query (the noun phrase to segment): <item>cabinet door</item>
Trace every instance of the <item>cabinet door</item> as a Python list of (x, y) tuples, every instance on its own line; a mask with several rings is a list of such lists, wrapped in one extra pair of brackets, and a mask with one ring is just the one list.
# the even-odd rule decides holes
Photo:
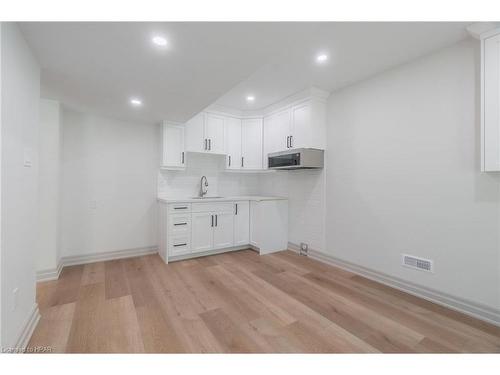
[(234, 220), (234, 246), (248, 245), (250, 242), (249, 234), (250, 228), (249, 224), (250, 220), (250, 214), (249, 201), (239, 201), (235, 203)]
[(246, 119), (241, 122), (242, 152), (241, 156), (242, 158), (242, 164), (244, 169), (262, 169), (262, 119)]
[(500, 34), (489, 38), (485, 39), (483, 49), (484, 59), (483, 68), (484, 66), (483, 89), (483, 104), (484, 108), (483, 119), (484, 120), (482, 138), (483, 140), (482, 171), (500, 171)]
[(205, 137), (204, 133), (205, 121), (205, 113), (200, 113), (188, 121), (185, 126), (186, 147), (186, 151), (195, 152), (205, 152)]
[(207, 114), (206, 118), (205, 129), (205, 137), (208, 141), (208, 152), (218, 154), (223, 154), (225, 151), (224, 137), (225, 127), (225, 118), (221, 116), (211, 114)]
[(162, 167), (183, 167), (185, 162), (184, 145), (184, 125), (163, 124), (163, 128), (162, 147), (163, 151), (162, 156)]
[(232, 118), (226, 118), (226, 151), (227, 155), (226, 160), (226, 169), (240, 169), (241, 163), (242, 137), (242, 122), (240, 119)]
[(234, 240), (234, 214), (231, 212), (227, 212), (225, 213), (215, 213), (215, 221), (213, 231), (213, 248), (215, 249), (228, 247), (233, 246)]
[(258, 214), (259, 208), (259, 202), (253, 201), (251, 202), (250, 203), (250, 221), (249, 225), (250, 231), (250, 244), (257, 247), (259, 246), (258, 232), (259, 232), (258, 228), (259, 212)]
[(213, 230), (212, 221), (213, 221), (211, 213), (192, 213), (191, 222), (191, 226), (192, 230), (191, 235), (191, 249), (192, 253), (208, 251), (213, 248)]
[(290, 148), (312, 147), (312, 140), (311, 135), (316, 130), (311, 128), (312, 125), (310, 119), (311, 107), (308, 103), (293, 107), (291, 111), (291, 128), (290, 132), (291, 136), (291, 139), (289, 143)]
[(264, 164), (267, 168), (267, 155), (272, 152), (285, 151), (288, 147), (287, 138), (290, 134), (290, 111), (288, 109), (272, 115), (264, 119), (264, 154), (263, 156), (265, 161)]

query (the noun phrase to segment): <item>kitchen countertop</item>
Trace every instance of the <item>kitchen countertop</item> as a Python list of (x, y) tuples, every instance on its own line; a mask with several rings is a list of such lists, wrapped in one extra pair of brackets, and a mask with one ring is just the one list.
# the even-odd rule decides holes
[(179, 198), (163, 196), (158, 196), (158, 201), (162, 203), (195, 203), (210, 202), (239, 201), (258, 201), (281, 200), (287, 200), (287, 197), (271, 196), (231, 196), (216, 198), (207, 197), (202, 199), (200, 199), (185, 197), (184, 198), (180, 197)]

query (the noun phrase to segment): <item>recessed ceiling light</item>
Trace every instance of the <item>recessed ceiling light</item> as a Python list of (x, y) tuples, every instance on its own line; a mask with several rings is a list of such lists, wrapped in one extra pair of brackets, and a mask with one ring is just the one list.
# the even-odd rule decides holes
[(255, 100), (255, 96), (251, 95), (250, 95), (246, 97), (247, 102), (254, 102)]
[(167, 39), (161, 36), (155, 36), (152, 38), (152, 42), (156, 45), (162, 47), (166, 46), (167, 44)]
[(135, 107), (143, 106), (142, 105), (142, 101), (140, 99), (136, 98), (131, 98), (130, 100), (130, 104)]
[(316, 56), (316, 61), (319, 63), (323, 63), (327, 61), (328, 59), (328, 55), (324, 54), (320, 54)]

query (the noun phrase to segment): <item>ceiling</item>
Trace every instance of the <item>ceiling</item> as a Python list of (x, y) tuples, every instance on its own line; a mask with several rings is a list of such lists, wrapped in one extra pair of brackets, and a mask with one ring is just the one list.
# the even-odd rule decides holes
[[(465, 28), (469, 23), (298, 23), (280, 22), (266, 23), (207, 23), (199, 22), (171, 23), (116, 23), (19, 23), (20, 27), (42, 68), (42, 96), (59, 100), (69, 107), (131, 121), (157, 122), (163, 119), (183, 122), (212, 103), (241, 110), (262, 108), (296, 92), (312, 86), (332, 91), (433, 51), (455, 43), (467, 36)], [(151, 43), (152, 35), (163, 34), (169, 42), (167, 48), (158, 48)], [(315, 64), (315, 55), (320, 52), (328, 53), (329, 59), (325, 65)], [(130, 97), (141, 97), (143, 107), (135, 108), (129, 105)], [(245, 99), (248, 94), (255, 95), (255, 102), (249, 105)]]

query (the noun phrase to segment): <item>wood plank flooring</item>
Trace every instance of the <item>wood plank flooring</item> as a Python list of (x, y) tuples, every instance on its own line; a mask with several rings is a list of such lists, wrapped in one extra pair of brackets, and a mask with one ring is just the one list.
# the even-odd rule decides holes
[(298, 255), (289, 251), (262, 256), (250, 250), (236, 252), (177, 262), (165, 265), (158, 255), (153, 255), (77, 266), (65, 267), (59, 280), (42, 283), (37, 286), (37, 297), (42, 317), (30, 341), (29, 347), (48, 346), (55, 352), (94, 353), (187, 353), (368, 353), (372, 352), (405, 353), (500, 352), (500, 328), (345, 271)]

